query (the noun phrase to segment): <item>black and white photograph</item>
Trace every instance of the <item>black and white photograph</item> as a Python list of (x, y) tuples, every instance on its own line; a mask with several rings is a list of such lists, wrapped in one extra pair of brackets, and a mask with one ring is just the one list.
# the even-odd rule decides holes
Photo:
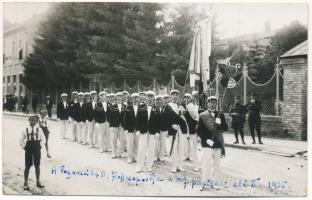
[(308, 52), (309, 2), (244, 2), (166, 1), (84, 2), (4, 1), (2, 5), (3, 16), (2, 63), (2, 196), (94, 196), (153, 197), (284, 197), (308, 197), (308, 173)]

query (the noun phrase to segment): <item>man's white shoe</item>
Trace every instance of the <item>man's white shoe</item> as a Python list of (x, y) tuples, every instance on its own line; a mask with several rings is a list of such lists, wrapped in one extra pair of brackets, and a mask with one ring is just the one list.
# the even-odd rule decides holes
[(132, 163), (132, 159), (128, 159), (128, 164)]
[(198, 172), (199, 170), (196, 166), (194, 169), (195, 172)]
[(149, 172), (153, 172), (153, 168), (149, 168), (148, 171)]
[(100, 150), (100, 153), (103, 153), (104, 151), (105, 150)]
[(137, 170), (136, 168), (136, 173), (140, 173), (142, 170), (138, 168)]
[(176, 173), (177, 171), (177, 169), (171, 169), (172, 174), (173, 173)]

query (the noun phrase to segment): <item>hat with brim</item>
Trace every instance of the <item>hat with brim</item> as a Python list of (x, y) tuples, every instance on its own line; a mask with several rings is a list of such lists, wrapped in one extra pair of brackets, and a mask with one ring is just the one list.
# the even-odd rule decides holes
[(155, 96), (155, 93), (152, 91), (150, 90), (146, 92), (146, 95), (151, 96)]
[(161, 95), (157, 95), (155, 98), (156, 100), (159, 99), (163, 99), (163, 96)]
[(78, 93), (79, 92), (76, 91), (72, 92), (72, 95), (78, 95)]
[(137, 93), (133, 93), (132, 92), (131, 97), (139, 97), (139, 94)]
[(185, 92), (184, 97), (187, 97), (192, 98), (192, 95), (188, 93), (186, 93)]
[(146, 92), (139, 92), (139, 96), (143, 96), (142, 95), (146, 96)]
[(116, 96), (122, 96), (123, 95), (122, 92), (118, 92), (117, 91)]
[(171, 97), (167, 94), (164, 94), (163, 97), (163, 99)]
[(41, 110), (40, 113), (41, 114), (47, 113), (47, 111), (45, 110)]
[(171, 90), (170, 93), (170, 95), (177, 94), (179, 95), (181, 93), (177, 90)]
[(89, 92), (85, 92), (84, 95), (86, 96), (90, 96), (90, 93)]
[(96, 94), (97, 94), (97, 92), (93, 90), (93, 91), (90, 92), (91, 95)]
[(215, 96), (210, 96), (207, 98), (207, 102), (208, 100), (209, 102), (214, 100), (217, 101), (217, 97)]
[(101, 95), (105, 95), (108, 94), (104, 91), (102, 91), (98, 94), (101, 96)]
[(125, 91), (123, 91), (122, 94), (125, 95), (129, 95), (129, 92)]
[(68, 96), (67, 93), (63, 93), (62, 92), (61, 97), (67, 97)]
[(80, 96), (84, 96), (84, 93), (83, 92), (79, 92), (78, 95)]

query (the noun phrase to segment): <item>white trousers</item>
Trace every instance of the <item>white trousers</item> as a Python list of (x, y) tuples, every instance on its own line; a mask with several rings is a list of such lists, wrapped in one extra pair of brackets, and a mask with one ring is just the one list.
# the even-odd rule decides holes
[(189, 151), (188, 152), (188, 156), (192, 162), (193, 162), (196, 167), (199, 167), (198, 155), (197, 154), (198, 149), (197, 144), (197, 134), (191, 134), (188, 142)]
[(97, 123), (95, 124), (96, 130), (95, 130), (97, 135), (99, 136), (99, 142), (98, 144), (100, 148), (100, 150), (107, 151), (108, 151), (109, 147), (110, 140), (109, 131), (109, 126), (108, 122), (103, 122), (105, 123)]
[(87, 122), (88, 126), (88, 130), (89, 142), (90, 145), (93, 145), (97, 144), (94, 142), (96, 142), (94, 137), (95, 133), (95, 124), (94, 120), (92, 121)]
[[(171, 156), (172, 170), (182, 169), (182, 153), (181, 148), (179, 148), (180, 141), (182, 133), (181, 134), (180, 127), (177, 132), (175, 140), (173, 144)], [(170, 136), (170, 140), (172, 143), (173, 137), (173, 136)], [(170, 154), (170, 150), (172, 149), (169, 149), (169, 156)]]
[(65, 139), (67, 134), (67, 131), (69, 124), (68, 120), (60, 120), (61, 124), (60, 125), (60, 133), (62, 138)]
[(156, 136), (156, 161), (158, 158), (162, 161), (164, 160), (164, 156), (166, 151), (166, 139), (167, 131), (161, 131), (159, 135), (160, 136)]
[(83, 142), (83, 138), (82, 137), (84, 129), (84, 123), (82, 122), (77, 122), (77, 139), (79, 143)]
[(82, 142), (86, 144), (87, 142), (89, 127), (89, 123), (87, 122), (83, 122), (82, 138)]
[(221, 149), (219, 148), (211, 149), (213, 148), (202, 148), (202, 181), (206, 182), (209, 180), (218, 180), (218, 179), (220, 175), (220, 165), (221, 153)]
[(132, 132), (128, 132), (127, 135), (127, 151), (128, 159), (132, 161), (135, 160), (137, 160), (138, 145), (139, 141), (139, 135), (141, 134), (137, 133), (139, 134)]
[[(110, 127), (111, 140), (112, 156), (112, 157), (121, 156), (121, 154), (123, 151), (123, 139), (122, 141), (121, 137), (124, 131), (122, 126), (121, 125), (118, 127)], [(118, 144), (119, 141), (119, 146)]]
[(74, 121), (72, 123), (72, 138), (75, 142), (77, 140), (78, 134), (78, 122)]
[(155, 153), (155, 135), (152, 135), (148, 133), (143, 133), (145, 134), (140, 134), (139, 139), (138, 156), (137, 163), (138, 161), (137, 168), (139, 170), (143, 170), (145, 163), (148, 170), (152, 169), (154, 163)]
[(187, 138), (188, 134), (182, 134), (181, 132), (179, 140), (179, 151), (181, 158), (182, 162), (184, 159), (185, 161), (188, 156), (188, 140)]

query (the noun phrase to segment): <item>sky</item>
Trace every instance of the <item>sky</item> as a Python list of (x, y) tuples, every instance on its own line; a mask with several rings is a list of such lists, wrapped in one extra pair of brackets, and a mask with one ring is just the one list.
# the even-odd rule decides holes
[[(221, 3), (219, 4), (213, 4), (213, 8), (218, 16), (217, 18), (219, 37), (225, 38), (264, 31), (265, 23), (266, 21), (270, 21), (271, 29), (277, 29), (286, 25), (295, 20), (297, 20), (306, 26), (308, 23), (308, 11), (307, 4), (301, 3)], [(10, 22), (15, 23), (20, 23), (30, 18), (35, 14), (39, 14), (47, 11), (49, 7), (49, 3), (8, 3), (4, 3), (4, 18)], [(200, 4), (204, 6), (209, 4)]]

